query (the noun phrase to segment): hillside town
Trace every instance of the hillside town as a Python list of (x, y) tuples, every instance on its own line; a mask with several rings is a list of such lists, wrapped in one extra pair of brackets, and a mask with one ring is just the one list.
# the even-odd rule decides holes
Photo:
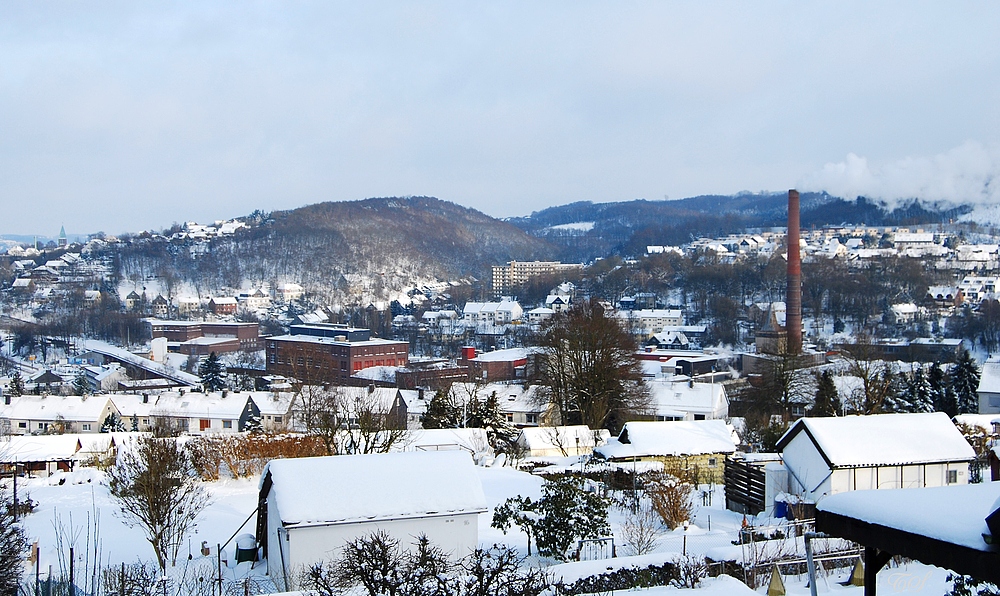
[[(473, 552), (486, 534), (519, 524), (529, 547), (555, 561), (620, 560), (607, 568), (623, 570), (656, 552), (695, 526), (706, 531), (714, 513), (721, 535), (701, 534), (690, 543), (703, 559), (694, 572), (665, 557), (663, 572), (714, 576), (731, 564), (742, 569), (739, 579), (751, 587), (775, 582), (803, 556), (805, 545), (786, 539), (851, 518), (869, 520), (844, 493), (919, 487), (930, 492), (1000, 481), (1000, 462), (993, 450), (1000, 433), (1000, 362), (991, 359), (999, 269), (997, 244), (969, 244), (956, 235), (905, 228), (842, 227), (798, 232), (798, 193), (790, 191), (788, 229), (697, 240), (680, 247), (648, 246), (645, 255), (605, 263), (511, 262), (493, 267), (487, 300), (456, 303), (452, 294), (463, 282), (435, 281), (399, 294), (391, 305), (321, 304), (303, 283), (274, 280), (212, 293), (153, 275), (139, 281), (122, 278), (113, 247), (123, 242), (164, 242), (198, 256), (210, 253), (213, 238), (241, 233), (242, 221), (186, 226), (171, 234), (6, 249), (0, 420), (6, 441), (0, 465), (24, 479), (77, 479), (155, 447), (146, 437), (179, 437), (200, 481), (260, 476), (262, 485), (256, 526), (236, 542), (236, 560), (254, 564), (217, 573), (219, 582), (253, 579), (277, 591), (308, 586), (289, 570), (323, 561), (308, 537), (288, 554), (274, 544), (293, 540), (289, 519), (384, 519), (378, 527), (394, 536), (422, 534), (449, 552)], [(613, 296), (599, 278), (644, 269), (644, 262), (668, 258), (697, 271), (746, 266), (784, 269), (784, 287), (765, 280), (745, 289), (730, 322), (688, 286), (648, 292), (627, 273)], [(500, 470), (523, 475), (513, 485), (544, 496), (560, 482), (599, 482), (604, 501), (586, 515), (606, 520), (557, 547), (543, 541), (545, 526), (526, 527), (529, 501), (485, 501)], [(811, 280), (809, 272), (837, 270), (856, 277), (889, 267), (919, 267), (907, 294), (870, 297), (870, 311), (844, 308), (828, 280)], [(328, 513), (326, 502), (293, 499), (284, 487), (315, 471), (332, 483), (353, 482), (359, 491)], [(859, 536), (847, 531), (840, 542), (817, 543), (832, 573), (875, 565)], [(359, 481), (367, 475), (412, 476), (404, 485), (425, 493), (412, 505), (381, 497), (378, 483)], [(763, 547), (752, 562), (721, 543), (741, 544), (746, 531), (762, 534)], [(322, 544), (363, 539), (349, 522), (340, 522)], [(539, 282), (552, 284), (535, 303), (517, 295)], [(327, 463), (294, 462), (304, 456), (333, 458)], [(721, 341), (722, 326), (732, 326), (731, 343)], [(444, 520), (424, 512), (440, 508), (450, 512)], [(204, 557), (223, 556), (207, 542)], [(674, 512), (659, 500), (681, 499)], [(466, 529), (457, 533), (441, 523), (460, 523)], [(607, 516), (617, 498), (624, 508)]]

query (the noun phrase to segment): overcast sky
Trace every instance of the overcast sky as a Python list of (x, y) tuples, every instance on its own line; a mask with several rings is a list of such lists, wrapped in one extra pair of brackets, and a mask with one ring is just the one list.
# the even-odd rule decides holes
[(1000, 167), (1000, 3), (841, 2), (418, 2), (45, 2), (12, 0), (0, 3), (0, 233), (50, 234), (64, 224), (70, 233), (136, 231), (191, 220), (202, 222), (317, 202), (394, 195), (432, 195), (499, 216), (525, 215), (544, 207), (579, 200), (612, 201), (797, 188), (898, 198), (920, 194), (932, 199), (1000, 200), (991, 180)]

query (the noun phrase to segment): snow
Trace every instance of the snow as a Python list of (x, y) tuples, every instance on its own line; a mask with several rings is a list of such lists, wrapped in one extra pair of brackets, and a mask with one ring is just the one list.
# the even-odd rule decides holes
[(594, 227), (596, 222), (576, 222), (572, 223), (560, 224), (551, 226), (547, 229), (553, 230), (568, 231), (586, 232), (592, 230)]
[(922, 535), (978, 550), (990, 550), (982, 535), (989, 532), (985, 520), (1000, 497), (1000, 483), (977, 484), (913, 489), (852, 491), (828, 496), (817, 505), (820, 510), (899, 530)]
[(183, 384), (194, 386), (201, 383), (201, 379), (194, 375), (173, 369), (107, 343), (92, 339), (82, 341), (82, 349), (96, 352), (106, 356), (110, 356), (125, 363), (130, 364)]
[(574, 450), (578, 447), (591, 448), (606, 440), (606, 430), (595, 431), (584, 425), (575, 426), (547, 427), (528, 427), (521, 429), (521, 434), (517, 442), (527, 447), (530, 451), (554, 449)]
[(975, 457), (974, 451), (945, 413), (891, 414), (821, 418), (802, 418), (795, 423), (778, 443), (780, 449), (798, 432), (805, 430), (814, 440), (831, 465), (835, 467), (899, 465), (918, 463), (968, 461)]
[(731, 430), (723, 420), (703, 420), (698, 421), (648, 422), (627, 422), (618, 439), (610, 439), (606, 445), (596, 448), (595, 452), (609, 459), (614, 459), (649, 456), (672, 456), (723, 453), (733, 453), (736, 449)]
[(51, 395), (45, 396), (23, 395), (13, 398), (9, 406), (0, 407), (0, 417), (9, 420), (25, 420), (29, 421), (44, 420), (55, 420), (58, 415), (64, 420), (78, 422), (100, 422), (100, 418), (109, 401), (107, 396), (59, 396)]
[(0, 462), (40, 462), (45, 461), (68, 460), (72, 458), (80, 448), (81, 444), (78, 435), (53, 435), (29, 436), (13, 436), (7, 441), (0, 443)]
[(496, 350), (479, 354), (471, 360), (479, 362), (508, 362), (526, 359), (533, 350), (526, 348), (511, 348), (509, 349)]
[[(269, 474), (273, 483), (271, 490), (275, 496), (282, 522), (286, 525), (315, 525), (388, 518), (415, 517), (447, 513), (477, 512), (486, 511), (486, 500), (470, 454), (460, 451), (437, 451), (303, 458), (273, 460), (266, 465), (261, 477), (261, 486)], [(392, 485), (404, 490), (385, 490), (388, 478)]]
[(1000, 359), (992, 358), (982, 365), (980, 383), (978, 389), (979, 392), (992, 393), (1000, 393)]

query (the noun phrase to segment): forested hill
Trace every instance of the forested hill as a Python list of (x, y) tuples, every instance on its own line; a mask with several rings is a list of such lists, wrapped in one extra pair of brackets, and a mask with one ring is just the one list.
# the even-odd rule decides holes
[(257, 212), (243, 219), (250, 225), (231, 236), (214, 238), (205, 250), (190, 246), (191, 241), (162, 238), (128, 244), (119, 255), (120, 274), (127, 279), (153, 276), (178, 282), (190, 282), (208, 294), (244, 284), (288, 280), (301, 282), (314, 292), (331, 297), (353, 295), (376, 300), (421, 283), (473, 276), (484, 280), (490, 273), (490, 266), (512, 260), (553, 259), (558, 250), (545, 239), (535, 237), (510, 224), (456, 204), (429, 197), (378, 198), (349, 202), (327, 202), (268, 214)]
[[(610, 203), (579, 202), (545, 209), (524, 217), (509, 219), (511, 224), (560, 246), (560, 258), (566, 261), (585, 261), (608, 254), (641, 255), (647, 245), (681, 245), (699, 237), (718, 237), (752, 228), (782, 227), (787, 223), (787, 192), (775, 193), (747, 193), (731, 196), (709, 195), (676, 200), (655, 201), (639, 200)], [(804, 228), (845, 224), (888, 225), (918, 225), (945, 222), (969, 211), (971, 207), (938, 208), (914, 200), (891, 209), (863, 197), (849, 201), (822, 193), (801, 193), (801, 221)]]

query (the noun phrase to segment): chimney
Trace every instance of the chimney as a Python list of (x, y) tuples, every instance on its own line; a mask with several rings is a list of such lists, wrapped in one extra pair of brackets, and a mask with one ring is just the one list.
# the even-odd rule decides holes
[(793, 189), (788, 192), (787, 257), (786, 323), (787, 339), (787, 350), (789, 354), (796, 355), (801, 352), (802, 344), (801, 277), (800, 242), (800, 214), (799, 193)]

